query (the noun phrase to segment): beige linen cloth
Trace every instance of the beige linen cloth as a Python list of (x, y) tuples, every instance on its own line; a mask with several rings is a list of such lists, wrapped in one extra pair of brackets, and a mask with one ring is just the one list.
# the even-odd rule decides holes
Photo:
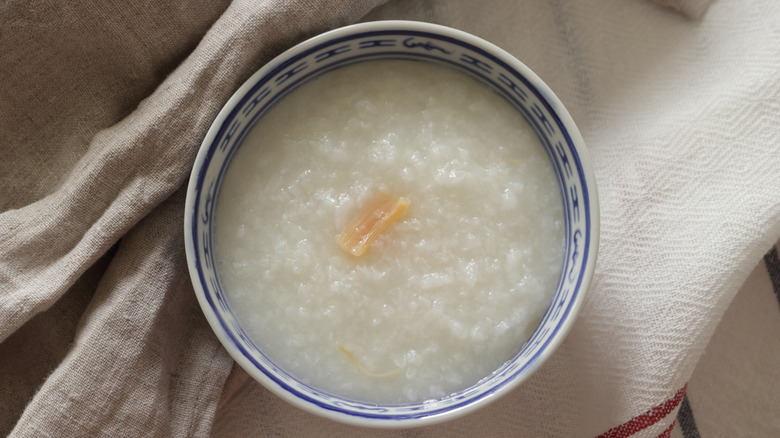
[[(669, 436), (685, 388), (720, 319), (742, 283), (780, 234), (780, 31), (780, 5), (773, 0), (693, 1), (664, 2), (692, 18), (651, 2), (602, 0), (534, 2), (510, 0), (350, 1), (129, 1), (119, 2), (0, 2), (0, 393), (0, 435), (25, 436), (451, 436), (643, 437)], [(518, 390), (477, 413), (451, 423), (410, 431), (372, 431), (333, 423), (291, 407), (252, 382), (217, 343), (195, 301), (183, 253), (183, 187), (202, 138), (220, 108), (238, 86), (272, 56), (313, 34), (355, 21), (392, 18), (431, 21), (469, 31), (504, 47), (534, 70), (556, 91), (578, 124), (592, 153), (602, 204), (602, 242), (596, 277), (580, 317), (566, 342), (544, 367)]]

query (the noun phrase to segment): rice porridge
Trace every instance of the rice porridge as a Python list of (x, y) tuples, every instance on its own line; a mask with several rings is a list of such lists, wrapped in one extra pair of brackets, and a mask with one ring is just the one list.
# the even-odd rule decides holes
[(376, 403), (402, 404), (440, 398), (471, 386), (517, 354), (543, 315), (557, 286), (562, 263), (564, 223), (558, 182), (547, 156), (532, 129), (517, 111), (490, 89), (462, 73), (440, 66), (414, 61), (386, 60), (350, 65), (325, 74), (288, 95), (260, 120), (233, 158), (221, 188), (216, 215), (216, 251), (219, 276), (230, 305), (254, 343), (281, 368), (311, 386), (354, 400)]

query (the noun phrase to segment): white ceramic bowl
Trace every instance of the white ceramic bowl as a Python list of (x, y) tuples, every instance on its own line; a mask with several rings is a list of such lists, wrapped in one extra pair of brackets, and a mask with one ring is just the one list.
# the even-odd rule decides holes
[[(238, 89), (219, 114), (205, 137), (193, 168), (186, 199), (185, 226), (186, 253), (193, 285), (205, 316), (227, 351), (251, 376), (280, 397), (307, 411), (336, 420), (361, 426), (410, 427), (435, 423), (464, 415), (507, 393), (529, 377), (558, 347), (571, 327), (581, 306), (595, 266), (599, 234), (599, 210), (594, 176), (583, 139), (570, 116), (556, 96), (537, 75), (507, 52), (477, 37), (451, 28), (420, 22), (385, 21), (359, 24), (334, 30), (312, 38), (288, 50), (267, 64)], [(549, 308), (532, 336), (517, 354), (494, 373), (468, 389), (436, 401), (405, 405), (384, 406), (350, 400), (305, 385), (271, 362), (246, 334), (232, 312), (216, 271), (213, 250), (214, 214), (222, 180), (231, 158), (255, 123), (277, 101), (306, 81), (330, 70), (356, 62), (386, 58), (424, 60), (462, 69), (490, 86), (514, 106), (531, 125), (547, 152), (558, 179), (564, 206), (565, 246), (560, 281)]]

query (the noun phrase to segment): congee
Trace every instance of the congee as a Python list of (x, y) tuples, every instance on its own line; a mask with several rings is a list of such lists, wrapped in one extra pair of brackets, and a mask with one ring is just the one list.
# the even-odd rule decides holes
[(348, 398), (371, 403), (406, 404), (444, 397), (477, 383), (519, 352), (541, 319), (557, 286), (562, 264), (564, 226), (560, 191), (548, 157), (531, 127), (509, 103), (482, 83), (452, 68), (414, 61), (386, 60), (355, 64), (326, 73), (289, 94), (259, 121), (231, 162), (220, 191), (216, 217), (216, 251), (219, 277), (230, 305), (255, 344), (278, 366), (310, 386)]

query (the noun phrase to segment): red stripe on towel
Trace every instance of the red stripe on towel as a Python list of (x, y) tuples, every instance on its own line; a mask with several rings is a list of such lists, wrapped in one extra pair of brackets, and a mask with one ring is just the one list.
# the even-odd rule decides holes
[(676, 421), (676, 419), (674, 419), (667, 429), (662, 432), (657, 438), (669, 438), (671, 437), (671, 433), (675, 425)]
[[(687, 384), (677, 392), (675, 396), (637, 416), (619, 426), (615, 427), (600, 435), (596, 438), (626, 438), (657, 423), (670, 414), (681, 402), (687, 388)], [(662, 433), (659, 437), (668, 437), (673, 427), (674, 422), (668, 430), (669, 434), (665, 435), (667, 432)]]

